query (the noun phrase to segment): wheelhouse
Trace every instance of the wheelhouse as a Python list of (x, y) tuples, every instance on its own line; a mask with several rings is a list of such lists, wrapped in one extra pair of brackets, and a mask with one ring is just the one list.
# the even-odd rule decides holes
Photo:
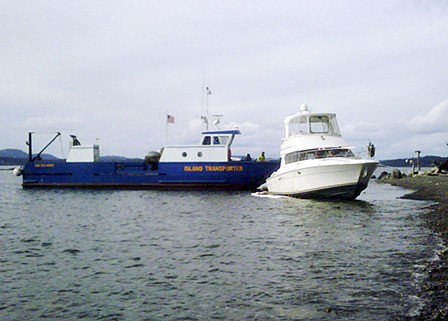
[(202, 132), (201, 138), (198, 145), (188, 145), (166, 146), (161, 154), (160, 162), (206, 162), (215, 161), (226, 162), (231, 160), (231, 146), (235, 136), (241, 134), (239, 130), (218, 130), (216, 131), (208, 131)]
[(242, 133), (238, 130), (224, 130), (219, 131), (211, 131), (203, 132), (202, 134), (201, 145), (206, 146), (226, 146), (230, 147), (232, 143), (235, 136), (240, 134)]

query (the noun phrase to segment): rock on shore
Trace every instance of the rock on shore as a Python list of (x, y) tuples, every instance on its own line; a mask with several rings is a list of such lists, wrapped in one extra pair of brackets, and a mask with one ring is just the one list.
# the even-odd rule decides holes
[[(441, 237), (445, 246), (448, 246), (448, 175), (444, 174), (432, 175), (404, 176), (400, 178), (393, 178), (397, 175), (386, 175), (377, 181), (405, 188), (414, 191), (404, 196), (404, 198), (435, 201), (438, 203), (431, 206), (425, 218), (427, 226)], [(422, 287), (420, 296), (426, 301), (418, 316), (408, 317), (402, 320), (411, 320), (415, 321), (426, 320), (448, 320), (448, 251), (446, 250), (439, 254), (440, 260), (431, 263), (427, 268), (428, 276)]]

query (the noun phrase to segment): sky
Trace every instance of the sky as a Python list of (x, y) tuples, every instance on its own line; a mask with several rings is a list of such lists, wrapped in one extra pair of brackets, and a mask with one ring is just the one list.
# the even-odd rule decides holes
[[(204, 125), (199, 118), (208, 109), (210, 115), (221, 114), (220, 128), (239, 128), (242, 133), (232, 145), (233, 154), (257, 156), (263, 149), (269, 157), (279, 157), (284, 118), (297, 112), (301, 104), (306, 103), (312, 111), (336, 113), (343, 136), (349, 145), (361, 152), (370, 141), (377, 147), (377, 159), (413, 157), (418, 149), (424, 155), (448, 156), (448, 1), (299, 1), (235, 1), (231, 0), (133, 1), (99, 0), (55, 1), (28, 1), (0, 0), (0, 7), (0, 149), (15, 148), (26, 151), (27, 132), (37, 132), (34, 147), (40, 150), (56, 131), (63, 134), (49, 150), (58, 157), (67, 155), (70, 134), (75, 134), (83, 144), (99, 143), (102, 155), (117, 155), (143, 158), (149, 150), (157, 150), (165, 145), (198, 143)], [(175, 124), (166, 124), (167, 114), (174, 116)], [(206, 94), (205, 87), (209, 87), (211, 94)]]

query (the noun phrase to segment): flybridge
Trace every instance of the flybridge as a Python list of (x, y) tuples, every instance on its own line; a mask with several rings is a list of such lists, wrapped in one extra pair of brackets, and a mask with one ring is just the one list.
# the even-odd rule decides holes
[(335, 114), (330, 113), (322, 114), (318, 114), (302, 113), (297, 115), (291, 116), (286, 118), (285, 123), (285, 137), (288, 137), (296, 135), (322, 134), (327, 135), (337, 136), (341, 136), (341, 135)]

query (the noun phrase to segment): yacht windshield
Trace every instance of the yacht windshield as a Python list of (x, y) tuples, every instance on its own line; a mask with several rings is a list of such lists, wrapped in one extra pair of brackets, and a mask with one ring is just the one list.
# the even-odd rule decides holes
[(329, 121), (329, 130), (331, 135), (335, 135), (339, 136), (341, 135), (337, 121), (336, 117), (331, 117)]
[(351, 150), (347, 148), (331, 148), (329, 149), (316, 150), (299, 151), (290, 153), (285, 156), (285, 163), (287, 164), (299, 161), (314, 159), (332, 158), (337, 157), (356, 157)]
[(327, 116), (311, 116), (310, 119), (310, 132), (313, 133), (328, 133), (329, 131), (329, 120)]
[(285, 136), (287, 137), (292, 136), (299, 134), (307, 134), (309, 133), (308, 122), (307, 116), (298, 116), (300, 117), (295, 117), (289, 120), (288, 124), (287, 124)]
[(340, 132), (336, 118), (334, 114), (328, 114), (324, 115), (304, 115), (294, 116), (289, 118), (286, 123), (285, 130), (285, 137), (288, 137), (296, 135), (313, 134), (324, 134), (340, 136)]

